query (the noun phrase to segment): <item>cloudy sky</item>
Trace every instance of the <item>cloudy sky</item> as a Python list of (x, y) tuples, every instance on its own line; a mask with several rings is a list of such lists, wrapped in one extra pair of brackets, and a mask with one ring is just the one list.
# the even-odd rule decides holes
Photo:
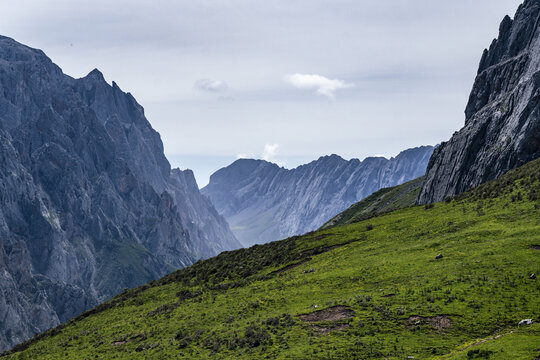
[(374, 155), (396, 156), (402, 149), (444, 141), (464, 124), (463, 112), (482, 51), (497, 36), (499, 23), (506, 14), (513, 15), (522, 0), (387, 0), (383, 1), (363, 0), (169, 0), (78, 0), (0, 0), (2, 8), (1, 34), (45, 51), (66, 73), (74, 77), (83, 77), (94, 68), (99, 68), (109, 82), (116, 81), (123, 90), (131, 92), (145, 108), (148, 119), (161, 134), (170, 163), (176, 167), (194, 169), (200, 186), (206, 185), (210, 173), (240, 157), (264, 158), (290, 168), (334, 152), (345, 158), (363, 158)]

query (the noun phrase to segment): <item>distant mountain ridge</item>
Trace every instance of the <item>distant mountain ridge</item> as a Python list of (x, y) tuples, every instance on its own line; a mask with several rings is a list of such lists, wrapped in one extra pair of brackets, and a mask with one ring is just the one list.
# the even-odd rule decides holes
[(418, 203), (428, 203), (440, 201), (449, 196), (453, 196), (485, 182), (495, 179), (509, 170), (520, 166), (540, 156), (540, 0), (526, 0), (518, 9), (514, 19), (506, 16), (500, 26), (499, 37), (493, 41), (489, 49), (484, 50), (480, 63), (477, 76), (465, 111), (466, 119), (465, 126), (447, 142), (441, 144), (435, 151), (429, 163), (424, 184), (418, 199)]
[(336, 155), (325, 156), (308, 164), (289, 170), (263, 160), (241, 159), (213, 174), (208, 185), (200, 191), (208, 196), (216, 208), (228, 221), (237, 238), (246, 246), (267, 242), (315, 230), (331, 218), (361, 199), (382, 188), (400, 184), (423, 175), (433, 150), (430, 145), (404, 151), (394, 158), (370, 157), (362, 161), (355, 159), (348, 161)]
[(388, 188), (384, 188), (376, 192), (356, 203), (341, 213), (336, 215), (322, 226), (321, 230), (342, 226), (375, 217), (382, 214), (405, 208), (414, 206), (424, 180), (423, 176), (403, 184)]
[(164, 154), (160, 137), (144, 116), (144, 111), (131, 94), (122, 92), (116, 83), (108, 84), (97, 69), (82, 79), (74, 79), (64, 74), (42, 51), (30, 48), (6, 37), (0, 37), (0, 323), (0, 349), (5, 349), (72, 317), (127, 288), (148, 282), (176, 269), (240, 246), (225, 221), (199, 191), (191, 171), (172, 170)]

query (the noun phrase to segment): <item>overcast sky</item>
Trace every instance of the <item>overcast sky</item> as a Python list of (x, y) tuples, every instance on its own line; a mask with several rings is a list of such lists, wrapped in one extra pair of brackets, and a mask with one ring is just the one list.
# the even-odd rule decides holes
[(521, 0), (383, 0), (274, 0), (270, 1), (246, 0), (99, 0), (85, 1), (63, 0), (0, 0), (2, 11), (0, 33), (42, 50), (70, 76), (81, 77), (98, 67), (109, 82), (116, 81), (123, 90), (131, 92), (145, 109), (147, 118), (161, 134), (169, 160), (174, 167), (194, 169), (200, 187), (206, 184), (211, 173), (240, 157), (264, 158), (290, 168), (328, 154), (336, 153), (347, 159), (377, 155), (394, 156), (404, 149), (421, 145), (433, 145), (447, 139), (464, 124), (464, 110), (482, 52), (498, 34), (499, 23), (506, 14), (513, 16)]

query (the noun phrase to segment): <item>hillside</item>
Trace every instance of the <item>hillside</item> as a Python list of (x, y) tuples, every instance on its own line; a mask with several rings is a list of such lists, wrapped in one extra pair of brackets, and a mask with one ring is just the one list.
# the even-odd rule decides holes
[(315, 230), (325, 223), (328, 219), (381, 188), (400, 184), (423, 175), (433, 150), (432, 146), (424, 146), (403, 151), (394, 158), (370, 157), (361, 161), (357, 159), (346, 160), (336, 155), (326, 156), (293, 169), (286, 169), (264, 160), (240, 159), (213, 174), (208, 185), (200, 191), (209, 197), (219, 213), (227, 219), (235, 236), (245, 246), (264, 243)]
[[(224, 253), (122, 294), (65, 324), (3, 354), (5, 359), (111, 358), (156, 359), (375, 359), (532, 359), (540, 356), (540, 283), (532, 274), (540, 274), (540, 159), (447, 202), (406, 208), (351, 224), (250, 248)], [(533, 319), (533, 325), (517, 325), (522, 319)]]
[(337, 215), (323, 225), (321, 230), (333, 227), (346, 225), (373, 217), (379, 214), (412, 206), (414, 206), (424, 180), (424, 176), (403, 184), (388, 188), (382, 189), (353, 205), (343, 212)]

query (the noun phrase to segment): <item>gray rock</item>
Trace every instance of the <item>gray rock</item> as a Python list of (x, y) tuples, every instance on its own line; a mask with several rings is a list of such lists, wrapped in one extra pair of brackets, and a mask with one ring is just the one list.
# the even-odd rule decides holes
[(442, 201), (447, 196), (453, 196), (485, 182), (496, 178), (509, 170), (520, 166), (540, 156), (540, 0), (526, 0), (519, 8), (513, 21), (507, 15), (501, 24), (499, 36), (482, 55), (478, 72), (465, 113), (466, 119), (465, 126), (447, 142), (441, 144), (435, 151), (429, 163), (424, 184), (417, 202), (421, 204)]
[(247, 247), (257, 243), (264, 243), (315, 230), (334, 216), (365, 197), (382, 188), (400, 184), (423, 175), (434, 147), (426, 146), (404, 151), (395, 158), (387, 159), (381, 157), (367, 158), (363, 161), (356, 159), (347, 161), (336, 155), (326, 156), (310, 163), (291, 170), (284, 169), (275, 164), (261, 160), (241, 159), (213, 174), (208, 185), (200, 191), (209, 197), (217, 209), (228, 221), (237, 238)]
[(172, 170), (163, 152), (163, 146), (159, 135), (145, 118), (143, 109), (132, 96), (121, 91), (117, 84), (109, 85), (97, 69), (81, 79), (74, 79), (64, 74), (42, 51), (29, 48), (5, 37), (0, 37), (0, 320), (0, 350), (4, 350), (36, 334), (65, 321), (128, 287), (133, 287), (155, 279), (175, 269), (240, 246), (225, 221), (213, 207), (208, 199), (200, 194), (191, 171)]

